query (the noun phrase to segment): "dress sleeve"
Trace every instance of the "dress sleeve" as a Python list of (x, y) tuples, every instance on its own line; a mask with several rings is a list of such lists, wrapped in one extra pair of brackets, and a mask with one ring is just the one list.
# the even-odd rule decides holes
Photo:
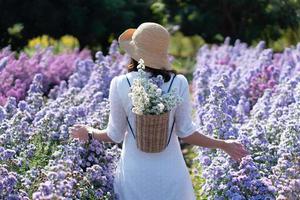
[(121, 143), (123, 141), (126, 129), (127, 124), (126, 123), (126, 114), (124, 109), (122, 105), (121, 99), (118, 93), (117, 88), (117, 78), (119, 77), (114, 77), (111, 82), (110, 86), (109, 95), (110, 111), (108, 125), (106, 130), (108, 135), (113, 141), (117, 143)]
[(175, 113), (175, 125), (177, 136), (182, 138), (190, 135), (194, 133), (198, 128), (194, 122), (192, 120), (192, 108), (190, 100), (189, 91), (189, 85), (187, 79), (182, 75), (180, 75), (181, 81), (181, 86), (180, 95), (183, 99), (183, 100), (181, 104), (177, 106)]

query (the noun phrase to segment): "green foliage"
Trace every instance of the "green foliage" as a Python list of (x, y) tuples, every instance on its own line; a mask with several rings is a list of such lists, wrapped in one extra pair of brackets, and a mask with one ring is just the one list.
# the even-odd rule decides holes
[(195, 191), (196, 199), (199, 200), (205, 200), (208, 198), (202, 194), (202, 187), (205, 181), (205, 180), (201, 175), (201, 166), (198, 161), (195, 160), (195, 159), (197, 155), (193, 146), (189, 145), (183, 149), (184, 158), (186, 162), (189, 169), (189, 172), (191, 176), (194, 190)]
[(296, 31), (291, 30), (290, 28), (285, 31), (282, 31), (282, 36), (278, 39), (274, 41), (268, 41), (269, 47), (273, 49), (277, 52), (283, 51), (284, 48), (287, 47), (297, 44), (299, 41), (300, 43), (300, 28)]
[(160, 24), (165, 25), (167, 24), (168, 20), (168, 14), (166, 12), (166, 5), (160, 0), (155, 2), (150, 6), (150, 8), (151, 10), (154, 15), (154, 18), (157, 19)]
[(200, 36), (196, 35), (190, 36), (184, 36), (182, 32), (176, 31), (178, 32), (173, 33), (171, 37), (171, 42), (169, 52), (171, 55), (175, 57), (173, 64), (174, 69), (188, 77), (188, 80), (191, 81), (194, 68), (196, 62), (194, 58), (198, 50), (205, 42)]
[[(294, 44), (299, 40), (300, 0), (228, 0), (148, 0), (144, 1), (138, 0), (92, 0), (88, 1), (74, 0), (62, 0), (58, 1), (44, 0), (21, 1), (17, 0), (0, 1), (0, 11), (1, 15), (0, 26), (0, 47), (11, 45), (13, 50), (21, 50), (26, 44), (28, 40), (45, 34), (57, 39), (66, 34), (72, 35), (79, 39), (80, 47), (88, 47), (93, 51), (101, 50), (105, 52), (111, 41), (119, 36), (125, 29), (137, 26), (146, 21), (154, 21), (166, 26), (173, 35), (171, 53), (177, 57), (184, 58), (195, 55), (195, 49), (205, 41), (209, 43), (218, 43), (223, 42), (226, 36), (230, 36), (234, 40), (238, 38), (247, 43), (255, 43), (260, 40), (264, 40), (278, 51), (282, 50), (284, 46)], [(181, 31), (173, 33), (174, 25), (179, 25)]]
[(9, 34), (9, 35), (14, 36), (20, 38), (21, 38), (21, 33), (24, 27), (23, 26), (21, 23), (18, 23), (14, 24), (11, 28), (10, 26), (7, 30)]
[[(54, 38), (58, 38), (66, 34), (70, 34), (79, 39), (79, 43), (84, 47), (86, 46), (93, 47), (100, 44), (104, 47), (108, 47), (110, 37), (116, 38), (121, 32), (130, 27), (135, 27), (139, 24), (145, 21), (152, 21), (152, 13), (150, 9), (151, 1), (121, 0), (92, 0), (88, 1), (74, 0), (65, 0), (55, 1), (47, 0), (39, 1), (41, 0), (24, 1), (14, 0), (4, 1), (0, 0), (0, 7), (1, 19), (0, 22), (0, 46), (5, 46), (11, 44), (13, 48), (20, 50), (26, 43), (30, 39), (40, 35), (47, 34)], [(17, 23), (21, 24), (23, 29), (18, 34), (22, 37), (15, 37), (11, 33), (19, 27), (12, 26)]]
[(192, 81), (194, 68), (196, 61), (194, 57), (176, 57), (173, 62), (173, 68), (179, 72), (179, 73), (184, 74), (187, 78), (189, 82)]
[(202, 46), (205, 42), (200, 36), (196, 35), (195, 35), (188, 37), (183, 35), (182, 32), (177, 32), (172, 35), (171, 40), (170, 50), (169, 51), (171, 55), (178, 57), (188, 57), (195, 56), (195, 54), (198, 50), (200, 46)]
[(29, 168), (40, 168), (45, 167), (48, 163), (49, 159), (52, 155), (56, 149), (59, 144), (57, 141), (52, 141), (48, 143), (45, 142), (42, 137), (41, 134), (36, 134), (33, 140), (33, 144), (35, 145), (36, 149), (34, 156), (29, 160)]
[(196, 33), (200, 34), (208, 43), (223, 42), (223, 36), (229, 36), (232, 38), (238, 38), (246, 42), (250, 42), (256, 39), (273, 40), (280, 38), (282, 31), (288, 29), (295, 30), (299, 27), (300, 11), (300, 4), (299, 0), (275, 0), (271, 1), (265, 0), (258, 0), (254, 1), (244, 0), (204, 0), (200, 1), (196, 0), (176, 0), (175, 4), (173, 0), (165, 0), (163, 1), (166, 11), (163, 11), (169, 14), (169, 23), (178, 23), (181, 27), (182, 32), (187, 35), (192, 35)]

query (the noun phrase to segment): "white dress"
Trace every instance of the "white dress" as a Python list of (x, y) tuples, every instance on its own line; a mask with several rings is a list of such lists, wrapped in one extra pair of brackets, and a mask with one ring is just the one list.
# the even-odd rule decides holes
[[(173, 81), (172, 88), (177, 88), (179, 95), (183, 98), (183, 102), (171, 111), (169, 123), (169, 134), (171, 129), (172, 124), (175, 114), (176, 121), (169, 145), (162, 152), (156, 153), (149, 153), (143, 152), (137, 148), (136, 143), (126, 120), (127, 116), (134, 131), (135, 127), (134, 115), (131, 110), (132, 106), (130, 98), (128, 96), (129, 86), (124, 74), (113, 78), (110, 87), (109, 97), (111, 109), (108, 122), (107, 133), (110, 138), (117, 143), (123, 142), (120, 160), (118, 164), (114, 181), (114, 190), (120, 200), (196, 200), (190, 175), (182, 154), (178, 137), (186, 137), (192, 134), (197, 128), (192, 120), (191, 111), (191, 105), (189, 95), (189, 86), (186, 78), (182, 75), (178, 74)], [(137, 78), (137, 72), (131, 72), (126, 74), (131, 84), (136, 76)], [(162, 89), (167, 92), (171, 80), (163, 84)]]

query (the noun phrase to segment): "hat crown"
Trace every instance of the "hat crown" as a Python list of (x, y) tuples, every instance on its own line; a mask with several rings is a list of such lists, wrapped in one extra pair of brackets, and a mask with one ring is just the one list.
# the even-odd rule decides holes
[(168, 31), (162, 26), (156, 23), (148, 22), (141, 24), (132, 35), (132, 40), (136, 43), (137, 47), (144, 48), (151, 51), (160, 51), (160, 52), (164, 51), (167, 53), (169, 42), (170, 36)]

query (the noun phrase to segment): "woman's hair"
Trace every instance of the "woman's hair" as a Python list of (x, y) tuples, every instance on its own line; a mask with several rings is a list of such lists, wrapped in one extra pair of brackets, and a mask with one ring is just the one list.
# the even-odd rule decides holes
[[(164, 82), (168, 82), (171, 78), (171, 73), (177, 74), (177, 71), (175, 70), (167, 70), (157, 69), (151, 68), (147, 66), (145, 66), (145, 71), (150, 72), (152, 77), (157, 77), (155, 76), (161, 75), (163, 77), (164, 81)], [(129, 64), (127, 68), (128, 68), (128, 72), (137, 71), (138, 71), (137, 66), (138, 66), (138, 62), (132, 58), (131, 59), (131, 63)]]

